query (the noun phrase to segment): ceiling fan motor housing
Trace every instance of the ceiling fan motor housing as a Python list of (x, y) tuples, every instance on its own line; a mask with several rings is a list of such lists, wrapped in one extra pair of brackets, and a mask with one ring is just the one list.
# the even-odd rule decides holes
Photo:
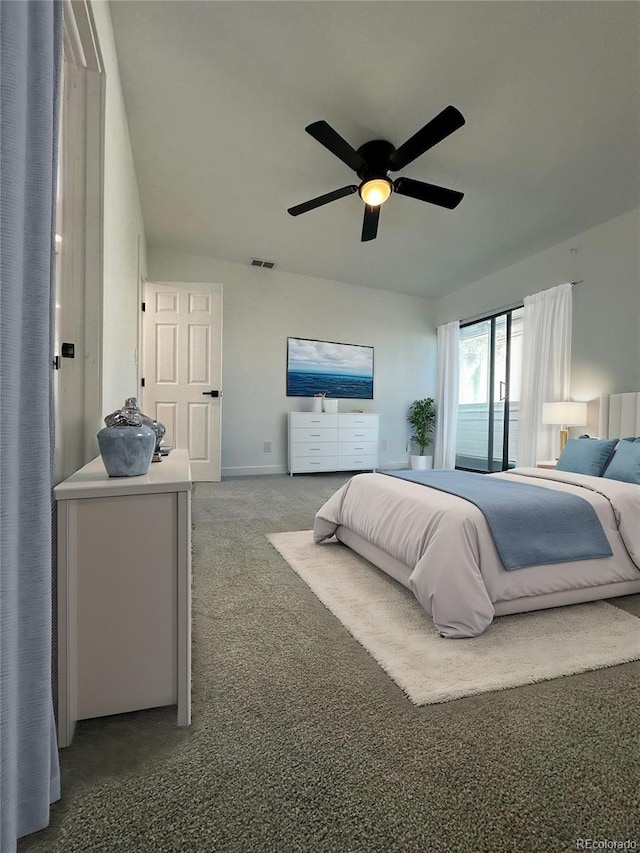
[(396, 150), (394, 145), (385, 140), (373, 140), (363, 144), (357, 150), (366, 163), (359, 170), (358, 168), (357, 173), (361, 180), (365, 181), (378, 178), (386, 179), (389, 168), (390, 155)]

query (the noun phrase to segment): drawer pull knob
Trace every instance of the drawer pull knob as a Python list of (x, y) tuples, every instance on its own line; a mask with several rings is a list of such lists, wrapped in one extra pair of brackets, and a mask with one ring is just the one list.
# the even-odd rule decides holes
[(357, 450), (364, 450), (364, 448), (362, 447), (357, 447), (353, 449)]

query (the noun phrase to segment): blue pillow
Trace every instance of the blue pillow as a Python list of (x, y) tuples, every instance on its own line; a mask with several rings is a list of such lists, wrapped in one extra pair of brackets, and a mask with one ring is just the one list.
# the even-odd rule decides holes
[(605, 478), (609, 478), (631, 483), (640, 484), (640, 441), (623, 441), (620, 442), (603, 475)]
[(603, 473), (613, 453), (619, 439), (598, 440), (594, 439), (587, 440), (575, 439), (569, 439), (556, 465), (556, 470), (599, 476)]

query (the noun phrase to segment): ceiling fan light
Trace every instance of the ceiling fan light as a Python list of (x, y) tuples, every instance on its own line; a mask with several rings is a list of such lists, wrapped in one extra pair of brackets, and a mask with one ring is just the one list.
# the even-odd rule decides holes
[(384, 178), (365, 181), (361, 186), (359, 192), (361, 197), (366, 204), (375, 207), (380, 205), (388, 199), (392, 190), (392, 186), (390, 181)]

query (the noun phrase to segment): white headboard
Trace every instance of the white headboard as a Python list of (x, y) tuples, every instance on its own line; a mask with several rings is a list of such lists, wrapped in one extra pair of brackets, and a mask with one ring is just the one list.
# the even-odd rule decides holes
[(599, 414), (599, 437), (620, 438), (634, 436), (640, 436), (640, 392), (628, 392), (601, 396)]

